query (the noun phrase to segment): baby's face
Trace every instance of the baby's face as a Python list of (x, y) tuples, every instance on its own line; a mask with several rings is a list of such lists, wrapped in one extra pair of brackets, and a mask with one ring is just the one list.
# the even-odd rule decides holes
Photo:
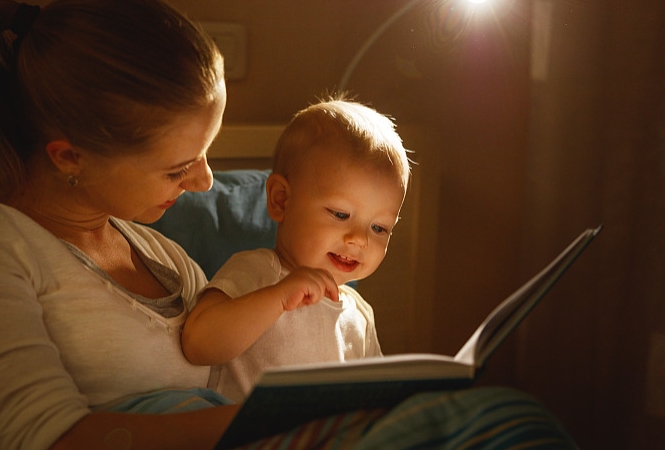
[(306, 167), (290, 179), (290, 195), (286, 204), (284, 219), (279, 228), (276, 249), (283, 263), (289, 268), (304, 266), (327, 269), (332, 274), (338, 285), (367, 277), (375, 271), (385, 256), (392, 231), (397, 222), (405, 192), (393, 175), (367, 165), (361, 165), (333, 152), (316, 152), (321, 156), (315, 161), (305, 162)]

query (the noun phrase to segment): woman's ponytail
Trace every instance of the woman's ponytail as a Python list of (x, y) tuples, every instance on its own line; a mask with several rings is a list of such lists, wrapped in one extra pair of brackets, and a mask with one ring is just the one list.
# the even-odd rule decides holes
[(19, 128), (18, 116), (15, 106), (16, 99), (13, 97), (17, 87), (14, 82), (16, 55), (22, 39), (39, 13), (39, 7), (6, 0), (0, 0), (0, 72), (0, 202), (4, 202), (15, 193), (20, 190), (24, 180), (24, 164), (23, 157), (27, 152)]

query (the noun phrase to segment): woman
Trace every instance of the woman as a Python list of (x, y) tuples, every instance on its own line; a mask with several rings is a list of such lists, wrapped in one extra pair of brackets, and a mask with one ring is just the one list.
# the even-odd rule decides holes
[(206, 161), (206, 150), (219, 130), (226, 99), (222, 59), (214, 44), (179, 14), (158, 1), (58, 1), (42, 9), (3, 1), (1, 18), (19, 35), (5, 50), (2, 89), (2, 202), (0, 206), (1, 326), (0, 448), (74, 447), (87, 439), (130, 439), (136, 448), (183, 448), (197, 444), (212, 447), (237, 407), (212, 408), (201, 413), (161, 416), (90, 413), (92, 408), (123, 397), (153, 390), (205, 387), (210, 369), (189, 365), (180, 352), (179, 329), (196, 293), (206, 281), (202, 271), (174, 243), (129, 221), (155, 222), (183, 191), (205, 191), (211, 187), (212, 175)]
[[(190, 365), (181, 353), (180, 330), (197, 292), (206, 282), (203, 272), (174, 242), (134, 222), (155, 222), (183, 191), (207, 191), (213, 179), (205, 157), (207, 148), (219, 130), (226, 101), (222, 58), (214, 44), (184, 17), (158, 0), (58, 0), (42, 9), (0, 0), (3, 36), (0, 73), (0, 397), (0, 449), (85, 448), (124, 449), (213, 448), (238, 409), (206, 387), (210, 368)], [(413, 427), (393, 427), (391, 423), (408, 424), (411, 413), (397, 421), (385, 420), (413, 409), (404, 404), (384, 416), (383, 412), (348, 414), (349, 422), (359, 433), (331, 433), (330, 437), (369, 435), (359, 445), (373, 446), (377, 439), (399, 436), (408, 448)], [(451, 414), (465, 427), (477, 420), (440, 407), (423, 398), (433, 442), (449, 441)], [(171, 412), (173, 408), (150, 401), (166, 391), (174, 404), (182, 393), (192, 411), (168, 414), (132, 414), (108, 411)], [(555, 427), (554, 434), (567, 440), (566, 434)], [(485, 396), (479, 403), (491, 407)], [(328, 439), (317, 431), (316, 439)], [(373, 427), (366, 426), (382, 417)]]

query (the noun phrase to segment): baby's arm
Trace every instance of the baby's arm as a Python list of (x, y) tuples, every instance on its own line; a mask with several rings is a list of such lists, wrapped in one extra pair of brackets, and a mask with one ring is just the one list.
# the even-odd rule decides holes
[(212, 288), (205, 290), (189, 315), (184, 326), (181, 339), (184, 354), (191, 363), (199, 365), (212, 365), (225, 363), (239, 355), (257, 340), (284, 312), (316, 303), (324, 297), (328, 297), (334, 301), (338, 301), (338, 289), (331, 275), (325, 270), (300, 267), (279, 282), (273, 285), (259, 289), (237, 298), (231, 298), (220, 290)]

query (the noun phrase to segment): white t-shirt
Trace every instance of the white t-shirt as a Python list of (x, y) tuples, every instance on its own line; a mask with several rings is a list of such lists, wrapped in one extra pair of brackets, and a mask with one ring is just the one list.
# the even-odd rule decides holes
[[(271, 367), (318, 362), (341, 361), (381, 355), (371, 306), (351, 287), (342, 285), (339, 292), (340, 302), (335, 302), (326, 298), (313, 305), (286, 312), (251, 346), (243, 354), (226, 364), (213, 370), (211, 383), (223, 395), (237, 402), (244, 400), (262, 372)], [(259, 288), (275, 284), (289, 273), (282, 267), (276, 253), (268, 248), (237, 253), (232, 256), (213, 277), (208, 286), (223, 291), (233, 299)], [(214, 379), (219, 370), (219, 380)]]
[(133, 298), (118, 285), (86, 266), (64, 243), (21, 212), (0, 204), (0, 449), (28, 448), (36, 450), (48, 448), (58, 437), (89, 412), (91, 407), (124, 397), (161, 389), (180, 389), (206, 386), (210, 371), (210, 367), (194, 366), (187, 362), (181, 350), (180, 333), (187, 311), (192, 309), (196, 294), (206, 283), (205, 275), (178, 245), (151, 229), (129, 222), (114, 220), (113, 224), (123, 233), (139, 254), (160, 263), (182, 279), (182, 312), (168, 319)]

